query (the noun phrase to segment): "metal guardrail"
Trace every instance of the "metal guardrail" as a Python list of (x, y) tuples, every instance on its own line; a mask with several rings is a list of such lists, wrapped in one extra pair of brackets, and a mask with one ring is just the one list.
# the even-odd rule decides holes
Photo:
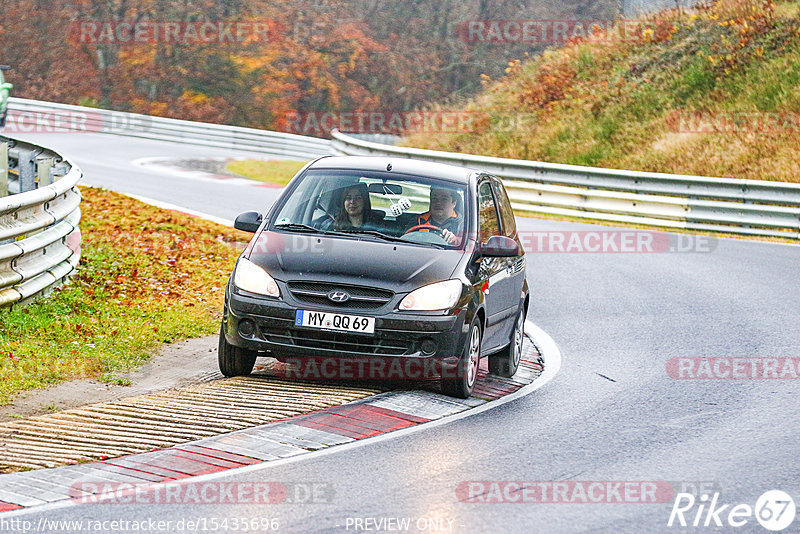
[(332, 149), (335, 154), (395, 156), (461, 165), (482, 170), (503, 177), (514, 209), (535, 213), (694, 230), (800, 239), (800, 184), (764, 181), (690, 176), (586, 167), (462, 154), (378, 144), (362, 140), (334, 131)]
[(330, 153), (330, 140), (279, 132), (182, 120), (26, 99), (11, 97), (8, 122), (13, 131), (20, 134), (46, 131), (59, 132), (93, 132), (211, 147), (251, 151), (291, 159), (309, 160)]
[(684, 9), (690, 9), (702, 0), (619, 0), (620, 6), (620, 10), (624, 16), (639, 16), (655, 12), (662, 10), (679, 8)]
[(653, 173), (597, 168), (461, 154), (401, 147), (376, 143), (333, 131), (333, 141), (285, 133), (148, 116), (84, 107), (12, 98), (11, 120), (18, 131), (24, 131), (28, 120), (38, 129), (52, 127), (54, 131), (91, 131), (171, 142), (251, 151), (273, 156), (296, 159), (310, 159), (327, 154), (378, 155), (404, 157), (457, 164), (481, 169), (504, 178), (513, 206), (527, 212), (683, 229), (800, 239), (800, 184)]
[(0, 136), (0, 307), (22, 303), (61, 284), (77, 267), (80, 257), (81, 234), (79, 229), (81, 196), (76, 186), (82, 175), (80, 169), (49, 149)]

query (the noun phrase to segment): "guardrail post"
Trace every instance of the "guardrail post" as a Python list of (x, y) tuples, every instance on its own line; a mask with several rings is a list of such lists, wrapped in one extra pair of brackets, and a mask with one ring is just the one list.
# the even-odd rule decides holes
[(62, 178), (67, 174), (69, 170), (67, 165), (63, 161), (61, 163), (54, 165), (51, 171), (51, 176), (53, 176), (53, 182), (57, 181), (57, 180)]
[(53, 158), (43, 157), (38, 157), (36, 160), (37, 177), (38, 187), (44, 187), (53, 184), (53, 175), (52, 171), (54, 162)]
[(8, 196), (9, 192), (8, 171), (8, 143), (0, 143), (0, 198)]
[(22, 150), (20, 153), (18, 162), (20, 194), (21, 193), (36, 189), (36, 151), (26, 151)]

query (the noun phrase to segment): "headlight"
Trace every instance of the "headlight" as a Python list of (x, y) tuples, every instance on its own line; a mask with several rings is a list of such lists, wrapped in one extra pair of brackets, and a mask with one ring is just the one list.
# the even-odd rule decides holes
[(277, 283), (266, 271), (244, 258), (240, 258), (234, 273), (234, 285), (238, 288), (248, 292), (279, 298), (280, 292)]
[(399, 306), (399, 310), (406, 310), (429, 311), (449, 309), (455, 305), (461, 295), (462, 289), (462, 283), (458, 280), (449, 280), (428, 285), (420, 288), (408, 294), (401, 302)]

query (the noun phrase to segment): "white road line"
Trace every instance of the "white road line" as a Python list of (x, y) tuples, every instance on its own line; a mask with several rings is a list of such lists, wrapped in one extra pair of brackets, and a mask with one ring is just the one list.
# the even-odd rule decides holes
[[(478, 414), (528, 395), (550, 382), (560, 370), (562, 363), (562, 358), (560, 350), (555, 342), (547, 333), (530, 321), (526, 321), (526, 333), (539, 349), (544, 361), (544, 372), (533, 382), (508, 395), (462, 412), (436, 420), (389, 432), (376, 436), (329, 447), (299, 455), (221, 471), (214, 473), (181, 479), (171, 483), (191, 483), (209, 481), (228, 476), (255, 472), (270, 468), (338, 453), (361, 447), (454, 422)], [(78, 506), (82, 503), (67, 500), (1, 513), (0, 517), (9, 517)], [(156, 482), (143, 487), (142, 491), (157, 486), (165, 482)]]
[(119, 193), (150, 205), (164, 209), (176, 211), (197, 217), (229, 227), (233, 227), (233, 221), (208, 214), (169, 203), (133, 194)]
[[(243, 177), (225, 176), (211, 172), (187, 168), (178, 165), (176, 162), (183, 160), (169, 157), (145, 157), (132, 160), (130, 164), (147, 170), (180, 178), (196, 180), (214, 183), (224, 183), (228, 186), (261, 187), (268, 186), (268, 183), (250, 179)], [(216, 161), (243, 160), (248, 159), (243, 157), (213, 158), (190, 158), (195, 161)]]

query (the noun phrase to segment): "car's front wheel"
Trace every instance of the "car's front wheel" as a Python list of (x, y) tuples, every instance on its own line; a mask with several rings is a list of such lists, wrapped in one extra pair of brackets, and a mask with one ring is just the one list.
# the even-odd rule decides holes
[(462, 356), (455, 370), (443, 370), (441, 381), (443, 393), (449, 396), (460, 398), (468, 398), (472, 393), (477, 377), (480, 359), (480, 355), (482, 336), (481, 327), (477, 320), (472, 323), (464, 354)]
[(220, 371), (225, 377), (240, 376), (248, 376), (252, 371), (257, 357), (257, 353), (249, 350), (240, 348), (232, 345), (227, 342), (223, 329), (221, 327), (219, 339), (218, 356), (218, 362)]
[(525, 307), (521, 306), (517, 316), (510, 344), (505, 348), (496, 354), (489, 356), (489, 369), (491, 374), (506, 378), (511, 378), (517, 372), (521, 358), (524, 334)]

